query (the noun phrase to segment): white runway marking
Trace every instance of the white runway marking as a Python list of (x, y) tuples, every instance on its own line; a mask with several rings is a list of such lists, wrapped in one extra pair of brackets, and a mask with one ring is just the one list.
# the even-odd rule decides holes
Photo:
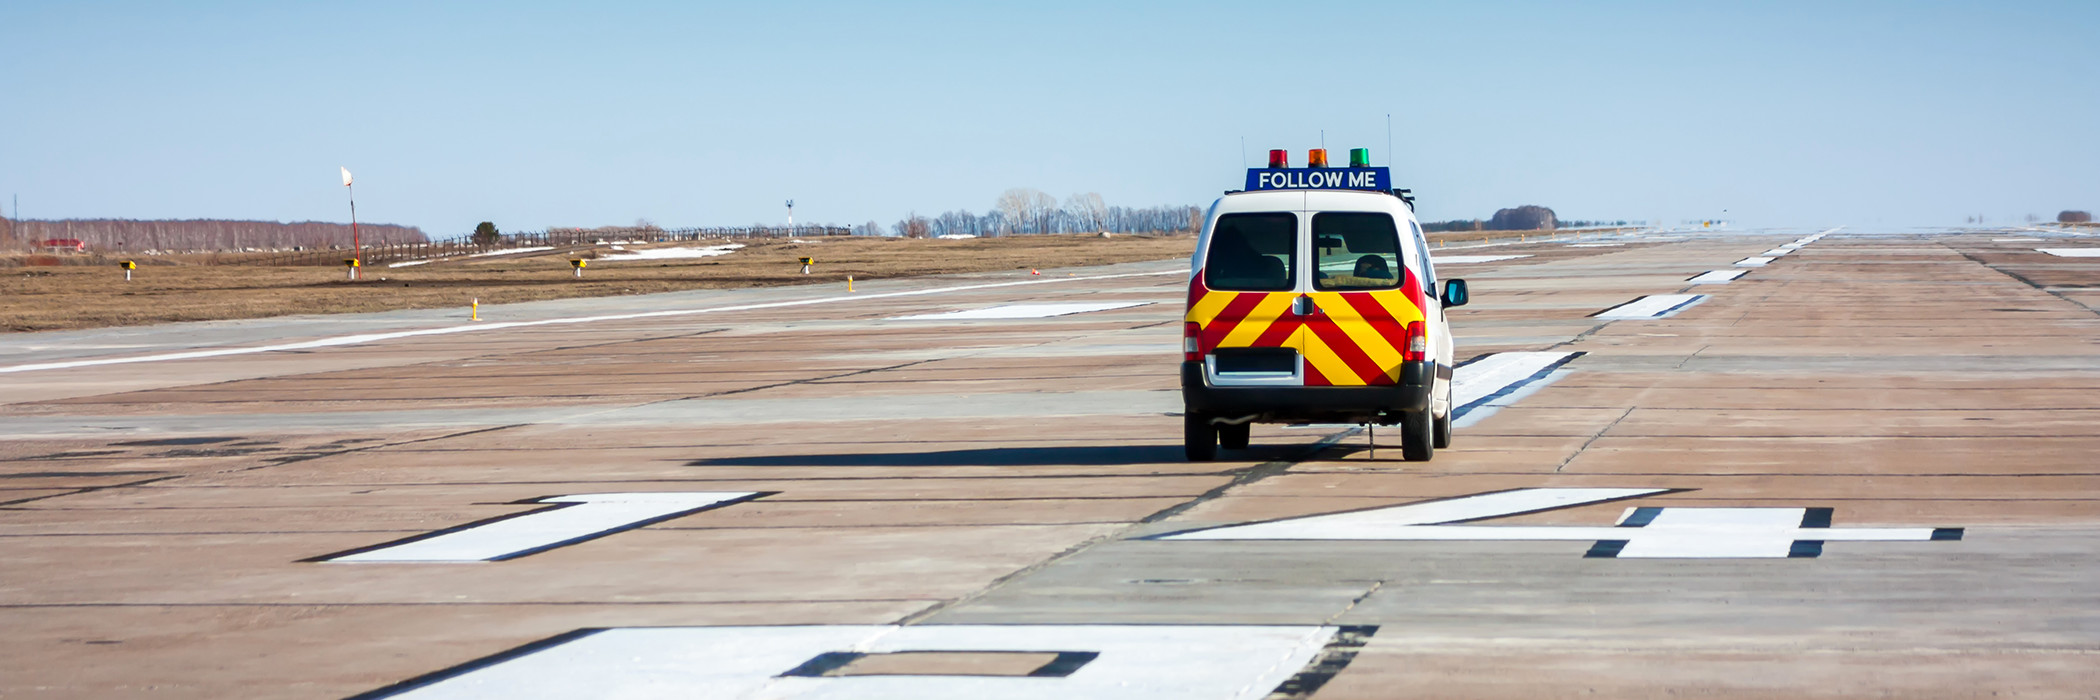
[(1994, 238), (1992, 242), (2038, 242), (2044, 240), (2040, 238)]
[(191, 351), (151, 355), (0, 366), (0, 373), (36, 371), (145, 362), (171, 361), (354, 345), (399, 339), (551, 325), (671, 317), (727, 312), (770, 309), (949, 293), (1045, 284), (1166, 275), (1189, 275), (1187, 270), (1176, 269), (1164, 271), (974, 284), (911, 291), (844, 295), (809, 299), (702, 308), (465, 325), (415, 330), (351, 335), (272, 345)]
[[(642, 699), (737, 698), (856, 700), (1253, 700), (1265, 697), (1310, 665), (1339, 629), (1327, 626), (1155, 625), (824, 625), (820, 626), (621, 628), (583, 631), (411, 681), (361, 696), (422, 699), (507, 698), (607, 698)], [(916, 652), (1056, 654), (1057, 660), (1027, 675), (851, 675), (852, 663), (870, 656)]]
[(1727, 284), (1746, 274), (1748, 270), (1712, 270), (1689, 279), (1688, 282), (1692, 284)]
[(1794, 251), (1791, 249), (1782, 247), (1769, 250), (1761, 254), (1762, 256), (1777, 257), (1783, 256)]
[(1763, 267), (1776, 258), (1771, 257), (1750, 257), (1733, 263), (1738, 266), (1755, 267)]
[(1432, 265), (1450, 265), (1484, 263), (1532, 257), (1531, 255), (1436, 255), (1432, 254), (1430, 259)]
[(2037, 251), (2060, 257), (2100, 257), (2100, 248), (2036, 248)]
[(1098, 303), (1012, 304), (979, 309), (905, 316), (886, 319), (896, 321), (947, 320), (1035, 319), (1082, 313), (1128, 308), (1150, 304), (1152, 302), (1108, 302)]
[(1830, 528), (1830, 509), (1790, 508), (1630, 508), (1616, 526), (1482, 526), (1450, 524), (1653, 495), (1669, 490), (1648, 488), (1536, 488), (1491, 493), (1389, 507), (1190, 531), (1156, 537), (1163, 540), (1374, 540), (1397, 541), (1595, 541), (1587, 556), (1629, 558), (1774, 558), (1818, 556), (1825, 541), (1920, 541), (1960, 539), (1959, 528)]
[(617, 493), (559, 496), (542, 499), (536, 502), (567, 505), (476, 524), (396, 544), (382, 545), (322, 560), (332, 562), (378, 563), (457, 563), (510, 559), (576, 543), (757, 496), (757, 492), (672, 492), (668, 493)]
[(1497, 408), (1508, 405), (1553, 382), (1565, 373), (1559, 368), (1581, 354), (1568, 352), (1507, 352), (1490, 355), (1453, 369), (1452, 410), (1455, 428), (1470, 426), (1493, 414)]
[(1663, 295), (1649, 295), (1595, 314), (1594, 318), (1612, 320), (1651, 319), (1664, 318), (1677, 314), (1708, 299), (1707, 295), (1667, 294)]

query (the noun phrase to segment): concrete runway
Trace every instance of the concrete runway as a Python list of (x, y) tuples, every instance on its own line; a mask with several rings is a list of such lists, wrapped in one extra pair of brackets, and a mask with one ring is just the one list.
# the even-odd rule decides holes
[[(1392, 437), (1347, 426), (1257, 426), (1253, 448), (1204, 465), (1180, 460), (1177, 372), (1185, 261), (863, 283), (854, 295), (830, 286), (587, 299), (486, 308), (478, 325), (462, 309), (0, 336), (0, 630), (0, 698), (695, 697), (973, 698), (2096, 697), (2100, 682), (2100, 260), (2037, 252), (2100, 242), (2033, 232), (1886, 235), (1847, 231), (1648, 235), (1446, 251), (1440, 255), (1525, 256), (1440, 266), (1439, 275), (1471, 282), (1474, 302), (1453, 314), (1462, 358), (1542, 351), (1581, 353), (1532, 387), (1480, 408), (1432, 463), (1404, 463)], [(1007, 304), (1140, 304), (1043, 318), (893, 320)], [(1610, 320), (1592, 316), (1650, 295), (1702, 295), (1625, 307), (1662, 317)]]

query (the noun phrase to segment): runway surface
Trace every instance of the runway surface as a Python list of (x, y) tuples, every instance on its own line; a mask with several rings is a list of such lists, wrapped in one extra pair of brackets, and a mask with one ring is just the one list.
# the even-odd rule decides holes
[(1195, 465), (1181, 460), (1177, 367), (1186, 261), (865, 283), (591, 299), (466, 309), (0, 335), (0, 630), (0, 698), (677, 697), (970, 698), (2094, 697), (2100, 678), (2100, 279), (2099, 240), (2030, 231), (1902, 234), (1847, 230), (1660, 234), (1451, 250), (1438, 275), (1470, 281), (1473, 303), (1454, 312), (1465, 415), (1453, 446), (1428, 463), (1401, 462), (1396, 433), (1349, 426), (1256, 426), (1252, 448)]

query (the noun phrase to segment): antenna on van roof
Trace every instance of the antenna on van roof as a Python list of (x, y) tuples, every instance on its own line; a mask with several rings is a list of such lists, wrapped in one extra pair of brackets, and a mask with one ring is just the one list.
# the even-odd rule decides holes
[(1388, 139), (1388, 145), (1387, 152), (1390, 159), (1396, 163), (1397, 159), (1392, 156), (1394, 156), (1392, 132), (1391, 119), (1391, 113), (1386, 113), (1386, 128)]

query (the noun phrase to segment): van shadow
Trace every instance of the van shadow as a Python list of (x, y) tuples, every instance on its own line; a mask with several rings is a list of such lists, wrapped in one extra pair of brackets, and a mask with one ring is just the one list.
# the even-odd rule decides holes
[[(1179, 444), (1169, 445), (1020, 447), (917, 452), (853, 453), (774, 455), (697, 459), (686, 464), (693, 467), (937, 467), (988, 466), (1117, 466), (1185, 462), (1184, 448)], [(1246, 450), (1219, 450), (1220, 462), (1268, 461), (1288, 458), (1301, 451), (1303, 447), (1254, 445)]]

